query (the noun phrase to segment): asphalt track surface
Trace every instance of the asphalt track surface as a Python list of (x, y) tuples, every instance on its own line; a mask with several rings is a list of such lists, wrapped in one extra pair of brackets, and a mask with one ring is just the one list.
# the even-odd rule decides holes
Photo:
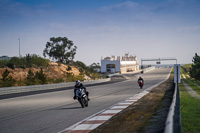
[[(69, 88), (64, 89), (60, 89), (49, 92), (39, 92), (32, 94), (26, 94), (9, 96), (5, 97), (0, 100), (0, 133), (38, 133), (36, 132), (45, 133), (55, 133), (61, 131), (70, 126), (98, 112), (111, 106), (132, 96), (139, 93), (148, 88), (164, 80), (167, 76), (171, 69), (169, 68), (158, 68), (145, 74), (133, 75), (128, 74), (126, 75), (113, 77), (111, 82), (92, 85), (86, 87), (90, 94), (90, 98), (89, 107), (85, 108), (81, 108), (81, 107), (77, 100), (73, 100), (73, 89)], [(143, 76), (145, 84), (143, 88), (144, 89), (140, 89), (137, 83), (138, 76)]]

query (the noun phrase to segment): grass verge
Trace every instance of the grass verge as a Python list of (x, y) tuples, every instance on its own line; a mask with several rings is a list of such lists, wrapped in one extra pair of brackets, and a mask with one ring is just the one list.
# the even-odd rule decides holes
[(195, 91), (200, 95), (200, 87), (197, 86), (200, 86), (200, 82), (196, 81), (196, 80), (191, 78), (188, 76), (186, 75), (189, 75), (189, 70), (187, 69), (190, 69), (191, 65), (192, 64), (186, 64), (188, 65), (184, 65), (181, 70), (181, 72), (184, 76), (185, 74), (186, 79), (185, 80), (182, 76), (182, 80), (186, 83)]
[(181, 79), (186, 83), (195, 91), (200, 95), (200, 89), (197, 85), (199, 84), (195, 83), (197, 82), (191, 79), (187, 78), (185, 79)]
[(184, 133), (195, 133), (200, 132), (200, 100), (197, 99), (191, 96), (187, 93), (186, 88), (182, 85), (184, 84), (179, 84), (180, 93), (181, 107), (181, 117), (182, 129)]

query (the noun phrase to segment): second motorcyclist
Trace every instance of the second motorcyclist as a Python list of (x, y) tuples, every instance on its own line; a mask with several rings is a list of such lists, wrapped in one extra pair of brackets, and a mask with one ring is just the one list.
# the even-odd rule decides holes
[(142, 83), (142, 85), (140, 86), (142, 90), (143, 84), (144, 86), (144, 81), (142, 77), (140, 77), (139, 76), (138, 81), (139, 86), (141, 81)]

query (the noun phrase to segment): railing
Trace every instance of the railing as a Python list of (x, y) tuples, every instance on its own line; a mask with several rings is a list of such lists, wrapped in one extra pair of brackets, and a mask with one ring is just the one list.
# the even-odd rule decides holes
[[(44, 90), (59, 89), (57, 88), (73, 87), (75, 85), (74, 82), (69, 82), (67, 83), (63, 83), (53, 84), (37, 85), (26, 86), (10, 87), (6, 87), (0, 88), (0, 95), (10, 94), (17, 93), (28, 92), (35, 91)], [(102, 79), (89, 81), (85, 81), (83, 82), (85, 86), (86, 85), (92, 84), (105, 82), (110, 81), (110, 78), (105, 78), (107, 79)]]
[(178, 81), (178, 66), (177, 68), (177, 79), (175, 85), (175, 89), (172, 102), (169, 110), (167, 119), (165, 125), (165, 129), (164, 133), (181, 133), (182, 131), (181, 126), (182, 128), (181, 123), (181, 117), (180, 102), (179, 90)]

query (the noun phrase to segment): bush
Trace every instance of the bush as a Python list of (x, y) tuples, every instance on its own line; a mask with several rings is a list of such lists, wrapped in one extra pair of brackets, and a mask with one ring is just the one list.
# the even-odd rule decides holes
[(14, 65), (15, 67), (19, 68), (25, 65), (25, 61), (24, 58), (12, 57), (14, 58), (10, 58), (12, 59), (8, 61), (10, 62), (6, 65), (9, 67), (8, 65), (9, 63)]
[(9, 75), (10, 73), (11, 72), (6, 69), (2, 75), (2, 77), (1, 82), (0, 82), (2, 87), (10, 87), (14, 85), (16, 81), (13, 79), (11, 75)]
[(100, 78), (101, 77), (97, 71), (96, 72), (95, 68), (99, 68), (100, 67), (98, 63), (97, 64), (95, 63), (91, 64), (93, 65), (87, 66), (82, 62), (80, 61), (75, 61), (77, 62), (73, 62), (74, 65), (78, 67), (81, 74), (83, 75), (84, 73), (88, 76), (93, 79)]
[(27, 68), (35, 67), (39, 67), (48, 66), (48, 65), (50, 61), (48, 59), (44, 59), (40, 57), (39, 56), (34, 54), (32, 55), (28, 54), (27, 56), (22, 58), (14, 57), (13, 57), (9, 60), (0, 61), (0, 67), (2, 68), (6, 66), (12, 69), (17, 68), (24, 68), (29, 67)]
[(43, 84), (47, 83), (47, 76), (44, 74), (42, 68), (38, 73), (38, 70), (35, 74), (30, 70), (32, 69), (29, 69), (28, 74), (26, 80), (26, 85), (32, 85), (39, 84)]
[(193, 58), (193, 62), (190, 72), (191, 77), (195, 78), (196, 80), (200, 80), (200, 56), (196, 55), (198, 54), (196, 52), (195, 55)]
[(27, 64), (25, 64), (29, 67), (33, 67), (34, 65), (38, 67), (44, 66), (48, 66), (49, 60), (48, 59), (44, 59), (34, 54), (35, 55), (29, 55), (29, 54), (25, 57), (26, 59)]
[(14, 64), (13, 64), (9, 62), (9, 63), (6, 64), (6, 66), (12, 69), (16, 68), (14, 66)]
[(0, 68), (4, 68), (9, 61), (7, 60), (0, 60)]
[(44, 74), (42, 68), (39, 72), (37, 71), (35, 75), (36, 81), (40, 82), (39, 83), (39, 84), (43, 84), (47, 83), (47, 76)]
[(30, 70), (32, 69), (29, 69), (28, 74), (26, 80), (26, 85), (34, 85), (35, 83), (35, 78), (34, 73)]

